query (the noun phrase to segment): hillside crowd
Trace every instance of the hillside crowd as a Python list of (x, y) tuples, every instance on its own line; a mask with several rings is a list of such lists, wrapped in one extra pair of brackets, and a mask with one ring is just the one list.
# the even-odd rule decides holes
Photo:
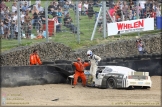
[[(110, 13), (111, 19), (107, 13), (106, 17), (107, 15), (107, 21), (112, 23), (111, 18), (112, 18), (114, 22), (116, 22), (128, 20), (133, 20), (137, 19), (137, 13), (140, 19), (150, 17), (156, 19), (156, 17), (161, 16), (161, 4), (157, 1), (159, 0), (147, 0), (143, 1), (139, 0), (139, 4), (138, 5), (136, 0), (119, 0), (116, 2), (111, 1), (109, 4), (109, 8), (110, 7), (108, 11)], [(70, 0), (52, 0), (54, 1), (50, 1), (48, 8), (48, 15), (52, 16), (52, 17), (57, 19), (56, 28), (57, 32), (61, 31), (63, 25), (71, 29), (74, 33), (76, 28), (75, 27), (72, 23), (74, 22), (73, 21), (70, 14), (70, 9), (72, 9), (75, 13), (77, 7), (80, 15), (88, 16), (87, 18), (91, 19), (95, 16), (95, 12), (93, 9), (94, 5), (100, 7), (102, 3), (101, 4), (101, 0), (80, 0), (78, 6), (76, 6), (74, 1)], [(42, 3), (41, 0), (35, 0), (34, 4), (31, 3), (31, 0), (23, 0), (20, 2), (21, 30), (22, 34), (25, 34), (25, 38), (30, 38), (31, 35), (33, 30), (31, 29), (35, 29), (38, 35), (43, 33), (44, 27), (43, 29), (43, 24), (45, 24), (45, 8)], [(19, 0), (1, 0), (0, 8), (1, 12), (0, 25), (0, 38), (3, 39), (17, 39), (18, 37), (18, 26), (17, 1)], [(100, 26), (102, 23), (102, 14), (99, 21)], [(9, 7), (5, 4), (8, 2), (13, 6)], [(137, 10), (139, 10), (138, 14)], [(51, 20), (50, 17), (49, 20)]]

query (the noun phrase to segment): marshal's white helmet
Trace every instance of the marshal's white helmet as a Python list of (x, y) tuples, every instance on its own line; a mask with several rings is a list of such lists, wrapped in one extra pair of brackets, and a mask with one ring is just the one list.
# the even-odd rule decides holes
[(92, 56), (92, 51), (90, 50), (87, 51), (87, 56)]

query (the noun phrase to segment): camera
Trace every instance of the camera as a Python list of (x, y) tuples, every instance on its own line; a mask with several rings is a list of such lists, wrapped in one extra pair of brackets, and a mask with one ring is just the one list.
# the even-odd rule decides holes
[(137, 42), (139, 42), (138, 38), (136, 41)]

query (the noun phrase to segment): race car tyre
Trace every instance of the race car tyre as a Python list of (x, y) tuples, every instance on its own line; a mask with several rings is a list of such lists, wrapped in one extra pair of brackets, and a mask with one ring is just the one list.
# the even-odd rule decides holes
[(117, 85), (115, 78), (111, 77), (107, 80), (107, 88), (114, 89), (118, 86)]

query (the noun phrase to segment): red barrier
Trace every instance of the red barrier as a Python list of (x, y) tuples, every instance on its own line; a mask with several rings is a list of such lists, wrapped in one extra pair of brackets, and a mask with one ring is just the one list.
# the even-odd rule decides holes
[[(48, 21), (48, 28), (49, 36), (53, 36), (54, 34), (54, 23), (55, 25), (54, 21), (50, 21), (52, 20)], [(43, 29), (45, 32), (46, 28), (46, 24), (43, 25)]]

